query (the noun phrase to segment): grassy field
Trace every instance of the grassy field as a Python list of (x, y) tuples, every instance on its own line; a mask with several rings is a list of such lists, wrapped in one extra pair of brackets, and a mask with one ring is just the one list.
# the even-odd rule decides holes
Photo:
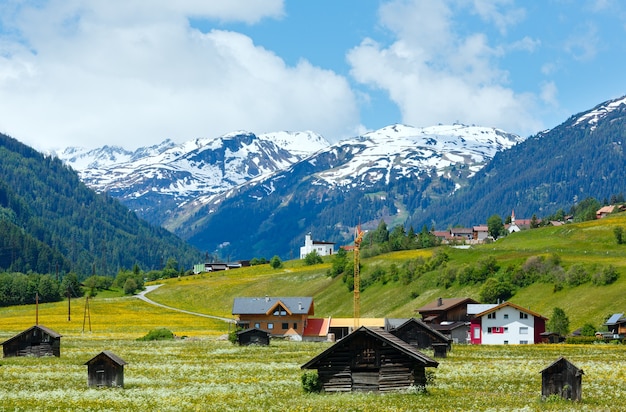
[[(90, 300), (88, 319), (85, 298), (39, 306), (39, 322), (62, 334), (61, 358), (7, 358), (0, 360), (0, 411), (63, 410), (129, 410), (192, 411), (196, 410), (397, 411), (428, 410), (447, 411), (576, 410), (599, 411), (618, 410), (626, 394), (626, 345), (542, 345), (472, 346), (456, 345), (435, 371), (435, 381), (424, 394), (416, 391), (381, 395), (360, 393), (339, 395), (303, 394), (300, 366), (328, 347), (328, 343), (273, 341), (269, 347), (237, 347), (222, 339), (229, 330), (228, 323), (153, 306), (134, 297), (116, 297), (108, 291)], [(554, 307), (564, 308), (574, 329), (588, 322), (600, 326), (607, 314), (626, 311), (626, 245), (616, 245), (612, 231), (617, 224), (626, 227), (626, 216), (614, 216), (601, 221), (521, 232), (489, 245), (466, 250), (446, 248), (450, 266), (471, 264), (487, 256), (494, 256), (502, 267), (522, 264), (529, 256), (559, 254), (565, 267), (580, 263), (588, 267), (614, 265), (622, 276), (610, 286), (581, 285), (554, 292), (553, 285), (538, 283), (518, 291), (511, 301), (548, 316)], [(340, 277), (333, 279), (326, 275), (330, 262), (307, 267), (300, 261), (291, 261), (275, 271), (267, 265), (166, 280), (148, 297), (163, 304), (205, 314), (230, 317), (234, 296), (314, 296), (316, 316), (352, 316), (352, 296)], [(477, 297), (480, 285), (462, 286), (455, 284), (446, 290), (436, 285), (440, 272), (432, 271), (406, 285), (396, 281), (372, 284), (361, 295), (362, 317), (411, 317), (417, 308), (439, 297)], [(563, 355), (583, 370), (583, 402), (541, 401), (541, 370)], [(88, 389), (85, 362), (103, 350), (111, 350), (129, 363), (125, 369), (125, 389)], [(0, 340), (5, 340), (35, 324), (35, 306), (0, 307)], [(364, 277), (378, 267), (400, 266), (407, 261), (431, 256), (432, 250), (395, 252), (362, 260)], [(135, 339), (158, 327), (166, 327), (185, 340), (142, 342)]]
[[(52, 410), (95, 411), (240, 411), (408, 411), (421, 410), (454, 411), (559, 411), (563, 410), (610, 411), (626, 396), (626, 369), (623, 365), (626, 349), (625, 345), (538, 345), (474, 346), (456, 345), (434, 371), (434, 381), (426, 393), (410, 390), (401, 393), (385, 394), (360, 393), (335, 395), (304, 393), (301, 386), (302, 365), (328, 347), (329, 343), (290, 342), (273, 340), (269, 347), (240, 347), (218, 338), (228, 326), (199, 317), (152, 307), (135, 298), (106, 298), (99, 302), (97, 298), (92, 302), (93, 332), (82, 332), (83, 318), (78, 300), (71, 321), (67, 321), (67, 308), (63, 305), (44, 305), (40, 310), (40, 322), (63, 334), (60, 358), (4, 358), (0, 363), (0, 411), (48, 411)], [(540, 371), (560, 356), (564, 356), (585, 372), (583, 379), (583, 398), (581, 403), (558, 400), (542, 401)], [(112, 351), (125, 360), (125, 388), (96, 389), (87, 387), (86, 361), (105, 349)], [(33, 306), (0, 309), (0, 338), (5, 339), (33, 324)], [(189, 338), (170, 341), (144, 342), (135, 340), (157, 325), (167, 327), (179, 335), (189, 335)]]

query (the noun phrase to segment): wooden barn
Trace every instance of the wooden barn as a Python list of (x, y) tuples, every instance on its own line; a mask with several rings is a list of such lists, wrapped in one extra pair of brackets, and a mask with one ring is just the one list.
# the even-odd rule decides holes
[(407, 388), (413, 386), (426, 386), (426, 380), (425, 367), (438, 367), (438, 362), (425, 355), (412, 346), (386, 331), (362, 326), (302, 366), (301, 369), (317, 369), (323, 391), (328, 392), (339, 392), (362, 391), (384, 392)]
[(34, 356), (38, 357), (45, 356), (55, 356), (60, 357), (60, 342), (62, 335), (42, 325), (36, 325), (28, 329), (2, 343), (4, 357), (23, 356)]
[(415, 318), (411, 318), (397, 327), (389, 329), (389, 332), (402, 340), (419, 349), (432, 348), (436, 347), (441, 350), (442, 345), (444, 350), (449, 350), (451, 347), (451, 340), (440, 332), (435, 330), (423, 322)]
[(543, 370), (541, 371), (542, 377), (542, 397), (545, 398), (551, 395), (558, 395), (565, 399), (580, 401), (582, 396), (582, 380), (583, 370), (578, 368), (571, 363), (564, 357), (560, 358)]
[(126, 365), (125, 361), (110, 351), (103, 351), (85, 363), (88, 368), (88, 387), (124, 387), (124, 365)]
[(237, 332), (237, 341), (239, 345), (261, 345), (266, 346), (270, 344), (270, 333), (266, 331), (256, 328), (249, 328)]

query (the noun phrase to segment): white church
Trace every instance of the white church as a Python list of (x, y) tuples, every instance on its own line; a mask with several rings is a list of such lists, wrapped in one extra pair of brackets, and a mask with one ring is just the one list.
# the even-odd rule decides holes
[(312, 240), (312, 236), (310, 232), (305, 235), (305, 245), (300, 248), (300, 259), (304, 259), (307, 255), (313, 251), (316, 251), (319, 256), (323, 256), (332, 255), (334, 250), (335, 243), (322, 241)]

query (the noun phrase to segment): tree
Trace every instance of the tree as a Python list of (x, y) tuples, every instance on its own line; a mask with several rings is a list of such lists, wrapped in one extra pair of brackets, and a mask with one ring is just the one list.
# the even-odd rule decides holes
[(304, 261), (305, 261), (305, 265), (314, 265), (320, 263), (324, 262), (323, 261), (322, 257), (317, 253), (318, 252), (314, 250), (312, 251), (306, 255)]
[(492, 277), (486, 280), (481, 288), (480, 293), (480, 298), (482, 302), (491, 303), (496, 303), (499, 301), (504, 301), (508, 299), (512, 296), (512, 286), (510, 283), (502, 281)]
[(613, 231), (617, 242), (617, 244), (622, 244), (624, 240), (623, 237), (623, 233), (624, 231), (622, 227), (618, 226), (616, 226)]
[(496, 239), (501, 235), (504, 234), (504, 225), (502, 219), (499, 215), (495, 214), (490, 217), (487, 222), (489, 235)]
[(556, 306), (553, 310), (552, 315), (550, 319), (547, 324), (547, 327), (549, 331), (557, 333), (562, 336), (568, 335), (569, 331), (569, 319), (565, 313), (564, 310)]
[(69, 293), (71, 297), (81, 297), (83, 293), (80, 286), (77, 275), (73, 273), (68, 273), (63, 279), (61, 283), (60, 290), (61, 293), (66, 296)]
[(270, 266), (275, 269), (282, 267), (282, 262), (280, 258), (276, 255), (270, 259)]

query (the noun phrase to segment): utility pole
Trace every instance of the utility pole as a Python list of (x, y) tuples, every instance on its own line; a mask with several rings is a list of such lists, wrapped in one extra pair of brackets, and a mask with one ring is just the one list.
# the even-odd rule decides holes
[(353, 313), (354, 321), (354, 330), (358, 329), (360, 325), (360, 245), (362, 241), (363, 237), (363, 232), (358, 225), (355, 233), (354, 250), (354, 287), (353, 291), (354, 295), (354, 315)]

